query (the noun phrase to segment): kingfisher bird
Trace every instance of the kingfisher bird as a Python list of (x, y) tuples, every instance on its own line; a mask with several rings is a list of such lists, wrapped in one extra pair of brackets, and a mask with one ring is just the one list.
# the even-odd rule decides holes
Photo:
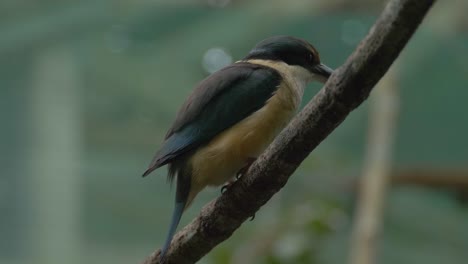
[(250, 51), (246, 57), (221, 69), (207, 77), (197, 85), (181, 107), (160, 148), (155, 155), (143, 176), (146, 176), (156, 169), (167, 164), (169, 182), (176, 178), (176, 189), (175, 206), (166, 241), (161, 251), (162, 258), (166, 255), (184, 210), (188, 208), (197, 194), (207, 186), (219, 186), (233, 179), (241, 172), (246, 172), (251, 163), (259, 156), (289, 122), (299, 108), (306, 85), (312, 81), (326, 82), (333, 70), (322, 63), (316, 49), (304, 39), (288, 36), (274, 36), (261, 41)]

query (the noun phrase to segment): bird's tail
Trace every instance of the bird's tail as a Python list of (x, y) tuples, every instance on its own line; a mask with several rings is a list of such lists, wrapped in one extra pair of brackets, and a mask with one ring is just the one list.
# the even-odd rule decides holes
[(162, 247), (161, 254), (161, 259), (164, 258), (171, 243), (173, 237), (176, 231), (182, 215), (185, 207), (185, 203), (183, 202), (176, 202), (172, 217), (170, 226), (169, 231), (166, 238), (164, 246)]
[(170, 246), (173, 237), (176, 231), (182, 215), (186, 206), (187, 208), (188, 199), (191, 187), (191, 168), (184, 162), (181, 164), (170, 164), (170, 173), (176, 173), (177, 175), (176, 193), (175, 206), (172, 217), (171, 222), (165, 243), (161, 251), (161, 260), (164, 258)]

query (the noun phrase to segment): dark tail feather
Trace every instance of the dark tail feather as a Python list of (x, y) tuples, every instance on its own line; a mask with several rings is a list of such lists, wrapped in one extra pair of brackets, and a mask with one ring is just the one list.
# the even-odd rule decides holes
[(182, 215), (186, 206), (188, 197), (190, 191), (191, 179), (191, 170), (189, 166), (186, 166), (185, 162), (183, 162), (180, 167), (178, 165), (170, 164), (176, 168), (170, 168), (173, 172), (177, 171), (177, 181), (175, 205), (169, 230), (165, 243), (161, 251), (161, 260), (164, 258), (170, 246), (173, 237), (176, 231)]
[(181, 218), (183, 212), (185, 207), (185, 203), (183, 202), (179, 202), (175, 204), (175, 205), (168, 234), (167, 235), (165, 243), (161, 251), (161, 259), (164, 258), (171, 243), (173, 236), (174, 236)]

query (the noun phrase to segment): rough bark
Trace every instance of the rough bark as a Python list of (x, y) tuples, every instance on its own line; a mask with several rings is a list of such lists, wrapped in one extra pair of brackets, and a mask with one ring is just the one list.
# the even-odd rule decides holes
[[(293, 172), (315, 147), (324, 139), (345, 119), (348, 114), (365, 100), (376, 83), (383, 76), (410, 38), (435, 0), (392, 0), (387, 5), (369, 33), (342, 66), (337, 69), (323, 88), (307, 105), (251, 167), (247, 174), (243, 177), (225, 193), (205, 206), (200, 213), (192, 222), (177, 233), (173, 240), (164, 263), (194, 263), (223, 241), (230, 237), (235, 230), (245, 221), (249, 218), (277, 192), (285, 185)], [(143, 262), (147, 264), (161, 263), (159, 258), (160, 250), (157, 250)]]

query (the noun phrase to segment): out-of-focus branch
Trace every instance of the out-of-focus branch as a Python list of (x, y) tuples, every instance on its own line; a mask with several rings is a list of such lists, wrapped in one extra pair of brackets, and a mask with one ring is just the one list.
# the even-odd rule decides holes
[[(423, 169), (406, 169), (393, 171), (389, 176), (389, 180), (392, 186), (392, 187), (403, 186), (410, 186), (423, 187), (438, 190), (447, 190), (457, 192), (464, 192), (468, 193), (468, 170), (446, 169), (429, 169), (425, 168)], [(356, 181), (351, 184), (352, 192), (360, 192), (362, 187), (359, 182)]]
[[(391, 0), (366, 37), (359, 45), (356, 50), (347, 60), (330, 78), (324, 87), (278, 137), (272, 145), (259, 157), (246, 174), (223, 195), (206, 205), (195, 219), (175, 236), (167, 254), (165, 263), (194, 263), (220, 243), (230, 237), (235, 230), (245, 221), (249, 218), (277, 192), (286, 184), (290, 176), (311, 151), (323, 140), (346, 118), (348, 114), (362, 103), (368, 96), (373, 87), (388, 69), (410, 38), (432, 5), (436, 0)], [(160, 263), (160, 250), (157, 250), (146, 259), (144, 263), (149, 264)]]
[(410, 185), (426, 187), (436, 189), (446, 189), (456, 191), (464, 192), (468, 192), (468, 171), (441, 169), (428, 170), (426, 169), (413, 169), (411, 170), (406, 170), (397, 172), (392, 175), (391, 180), (392, 185)]
[(386, 74), (386, 75), (381, 81), (374, 95), (371, 106), (370, 117), (370, 123), (366, 159), (362, 176), (355, 220), (350, 246), (350, 264), (370, 264), (375, 263), (375, 257), (377, 249), (377, 240), (382, 220), (382, 215), (384, 207), (385, 196), (391, 167), (393, 148), (395, 137), (396, 124), (399, 102), (396, 78), (395, 67)]
[(466, 169), (462, 170), (450, 169), (435, 169), (431, 170), (425, 169), (414, 169), (410, 170), (405, 170), (394, 173), (390, 179), (393, 186), (404, 186), (406, 185), (422, 187), (438, 190), (449, 191), (455, 193), (457, 199), (463, 204), (468, 204), (468, 172)]

